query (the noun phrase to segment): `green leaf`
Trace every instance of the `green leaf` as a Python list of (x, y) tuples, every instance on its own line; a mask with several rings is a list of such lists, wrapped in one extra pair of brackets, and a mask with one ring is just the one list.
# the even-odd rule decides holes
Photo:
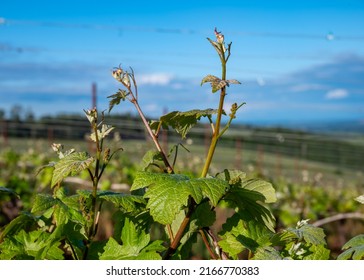
[(141, 205), (145, 205), (146, 203), (145, 199), (141, 196), (122, 193), (118, 193), (109, 191), (102, 191), (97, 194), (98, 199), (100, 199), (111, 202), (112, 203), (117, 207), (121, 208), (126, 212), (133, 212), (141, 208)]
[(338, 256), (339, 261), (340, 260), (346, 260), (351, 259), (356, 260), (360, 260), (364, 259), (364, 234), (359, 234), (361, 235), (356, 236), (351, 239), (346, 243), (345, 244), (342, 249), (346, 250)]
[(54, 162), (49, 162), (48, 164), (41, 166), (40, 167), (36, 169), (35, 174), (35, 176), (38, 176), (41, 172), (47, 168), (54, 168), (54, 167), (56, 163)]
[(197, 206), (191, 217), (191, 220), (190, 225), (195, 225), (194, 231), (195, 230), (199, 228), (209, 227), (213, 225), (216, 220), (216, 212), (212, 210), (210, 205), (208, 202), (204, 202)]
[(324, 229), (308, 224), (306, 224), (302, 226), (294, 229), (290, 228), (286, 231), (293, 233), (297, 236), (298, 240), (302, 240), (302, 239), (306, 242), (310, 244), (317, 245), (326, 244)]
[(127, 218), (126, 217), (124, 224), (124, 226), (121, 233), (121, 239), (123, 243), (123, 247), (127, 250), (129, 254), (136, 255), (145, 247), (147, 246), (150, 241), (150, 236), (142, 230), (138, 230), (137, 225), (135, 225), (132, 221)]
[(56, 204), (57, 204), (57, 199), (56, 199), (52, 196), (47, 194), (43, 194), (39, 193), (40, 194), (37, 194), (34, 200), (32, 209), (31, 210), (32, 213), (40, 213), (51, 208)]
[(236, 213), (226, 221), (226, 223), (222, 225), (222, 230), (219, 234), (222, 239), (219, 243), (223, 250), (227, 252), (230, 256), (234, 258), (245, 249), (249, 249), (250, 251), (255, 252), (259, 247), (272, 245), (270, 240), (273, 235), (265, 226), (265, 225), (255, 220), (252, 216), (245, 212), (240, 212)]
[(0, 235), (0, 243), (6, 236), (10, 236), (14, 235), (19, 231), (24, 228), (33, 223), (36, 222), (37, 218), (33, 215), (29, 213), (25, 212), (24, 212), (15, 218), (3, 228), (2, 227), (2, 231)]
[(268, 246), (264, 246), (266, 247), (259, 247), (256, 252), (253, 258), (255, 260), (282, 260), (282, 258), (279, 252), (275, 248)]
[[(274, 202), (276, 198), (274, 190), (271, 184), (262, 180), (258, 179), (242, 180), (238, 177), (234, 177), (233, 184), (230, 189), (224, 197), (224, 201), (226, 201), (232, 207), (238, 207), (240, 211), (245, 211), (251, 215), (256, 221), (261, 222), (273, 232), (274, 232), (275, 218), (272, 213), (268, 208), (261, 203), (266, 202)], [(225, 174), (225, 180), (228, 179), (231, 181), (230, 177)]]
[(57, 202), (58, 202), (54, 207), (54, 211), (53, 213), (57, 226), (59, 226), (68, 222), (69, 216), (69, 209), (66, 204), (65, 204), (58, 200)]
[(188, 176), (177, 174), (162, 174), (147, 172), (138, 172), (132, 186), (131, 190), (136, 190), (141, 188), (148, 187), (145, 197), (149, 199), (146, 207), (150, 209), (150, 213), (157, 222), (164, 224), (170, 224), (174, 219), (176, 214), (185, 206), (187, 206), (188, 198), (191, 196), (198, 205), (205, 197), (210, 200), (212, 205), (216, 206), (219, 201), (229, 186), (225, 181), (214, 178), (189, 178)]
[(202, 117), (206, 117), (211, 118), (212, 114), (217, 114), (218, 110), (212, 109), (208, 109), (204, 110), (192, 110), (184, 112), (176, 111), (171, 112), (161, 117), (159, 121), (151, 123), (151, 129), (156, 130), (160, 124), (161, 126), (166, 129), (169, 127), (171, 127), (184, 138), (185, 138), (189, 131)]
[(237, 260), (238, 258), (238, 254), (240, 254), (245, 248), (236, 238), (235, 236), (231, 234), (228, 234), (224, 236), (224, 239), (220, 240), (218, 243), (224, 252), (228, 253), (230, 257)]
[(126, 97), (130, 94), (123, 90), (119, 89), (117, 93), (113, 95), (106, 97), (112, 99), (109, 102), (109, 113), (110, 113), (114, 106), (120, 104), (120, 101), (125, 101)]
[(63, 251), (58, 247), (61, 245), (60, 241), (51, 238), (51, 234), (40, 230), (27, 233), (23, 230), (22, 230), (11, 238), (6, 238), (2, 244), (0, 244), (1, 253), (0, 258), (3, 259), (48, 259), (52, 260), (57, 259), (63, 259)]
[(227, 181), (229, 184), (230, 185), (241, 185), (242, 181), (246, 178), (246, 173), (239, 170), (236, 170), (226, 169), (222, 172), (217, 174), (216, 177), (223, 180)]
[[(84, 223), (84, 219), (82, 215), (78, 210), (80, 204), (70, 204), (70, 207), (67, 203), (70, 201), (70, 197), (66, 197), (61, 198), (62, 194), (62, 189), (57, 191), (60, 198), (55, 198), (52, 196), (45, 194), (37, 194), (34, 201), (32, 209), (32, 213), (38, 214), (42, 214), (46, 211), (51, 209), (55, 219), (57, 225), (66, 224), (70, 220), (80, 223)], [(65, 201), (64, 203), (63, 198)]]
[(271, 183), (261, 179), (250, 179), (246, 180), (246, 173), (242, 172), (243, 171), (237, 170), (226, 169), (222, 172), (217, 174), (216, 177), (223, 180), (227, 181), (231, 185), (243, 189), (252, 191), (250, 195), (252, 199), (255, 199), (265, 203), (272, 203), (276, 202), (276, 198), (275, 191)]
[(87, 169), (94, 160), (94, 158), (89, 156), (86, 152), (80, 152), (76, 153), (73, 153), (59, 160), (55, 166), (53, 173), (51, 185), (52, 187), (59, 183), (65, 178), (71, 174), (71, 176), (73, 176), (86, 169)]
[(143, 171), (146, 171), (149, 166), (153, 164), (157, 161), (163, 161), (163, 159), (160, 152), (155, 150), (149, 150), (144, 156), (142, 160), (142, 162), (141, 167)]
[(307, 248), (307, 252), (304, 254), (302, 259), (305, 260), (328, 260), (330, 256), (330, 250), (327, 249), (325, 244), (313, 245), (315, 244), (309, 244), (311, 245)]
[[(140, 210), (141, 208), (144, 209), (144, 205), (146, 205), (146, 202), (143, 196), (127, 194), (123, 193), (108, 191), (97, 191), (97, 199), (100, 200), (107, 201), (113, 203), (116, 207), (120, 208), (125, 212), (132, 212)], [(80, 197), (86, 200), (90, 198), (93, 192), (89, 190), (78, 190), (76, 195), (71, 196), (64, 199), (64, 202), (69, 206), (73, 208), (79, 206)]]
[[(109, 135), (110, 133), (114, 128), (114, 127), (104, 124), (102, 124), (102, 126), (101, 130), (97, 130), (97, 136), (99, 140), (103, 139)], [(94, 131), (90, 136), (90, 139), (94, 142), (96, 142), (96, 135)]]
[(100, 256), (100, 260), (115, 260), (148, 259), (161, 259), (160, 252), (166, 249), (161, 245), (162, 241), (157, 241), (150, 243), (150, 236), (146, 233), (129, 219), (126, 217), (124, 224), (121, 234), (122, 245), (119, 244), (115, 239), (111, 237), (104, 247), (104, 252)]
[(271, 183), (268, 182), (260, 179), (251, 179), (242, 182), (241, 187), (242, 188), (246, 190), (250, 190), (252, 192), (250, 193), (252, 198), (255, 197), (256, 199), (261, 201), (265, 203), (272, 203), (276, 202), (276, 198), (275, 191)]
[(2, 187), (0, 187), (0, 194), (6, 194), (17, 197), (18, 199), (20, 198), (18, 194), (13, 190), (8, 188)]

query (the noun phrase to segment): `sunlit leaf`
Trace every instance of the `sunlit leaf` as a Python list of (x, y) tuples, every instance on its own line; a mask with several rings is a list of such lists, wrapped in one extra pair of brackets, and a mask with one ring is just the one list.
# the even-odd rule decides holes
[(165, 248), (162, 246), (161, 241), (155, 241), (150, 244), (150, 235), (146, 233), (140, 228), (130, 220), (127, 218), (125, 221), (121, 234), (122, 245), (119, 244), (115, 239), (111, 237), (104, 247), (104, 252), (100, 256), (100, 260), (133, 260), (131, 259), (138, 260), (136, 259), (143, 260), (152, 259), (156, 260), (161, 259), (159, 252), (163, 251)]
[(166, 128), (171, 127), (184, 138), (185, 138), (190, 129), (197, 124), (198, 121), (203, 117), (207, 117), (211, 118), (212, 114), (217, 114), (218, 110), (212, 109), (208, 109), (204, 110), (192, 110), (184, 112), (176, 111), (171, 112), (161, 117), (159, 121), (151, 123), (151, 128), (156, 130), (159, 125), (166, 129)]
[(228, 85), (226, 81), (225, 80), (221, 80), (217, 82), (212, 82), (211, 85), (212, 89), (212, 93), (214, 93), (226, 86)]
[(84, 170), (88, 168), (94, 160), (94, 158), (90, 156), (85, 152), (76, 152), (78, 153), (73, 153), (59, 160), (55, 166), (53, 173), (51, 185), (52, 187), (59, 183), (65, 178), (70, 175), (74, 176), (75, 175)]
[(226, 169), (222, 172), (217, 174), (216, 177), (223, 180), (227, 181), (230, 185), (234, 185), (238, 184), (241, 185), (242, 181), (246, 178), (246, 173), (242, 171), (238, 170), (228, 169)]
[(346, 243), (345, 244), (342, 249), (346, 250), (338, 256), (339, 261), (340, 260), (346, 260), (351, 259), (356, 260), (360, 260), (364, 259), (364, 234), (361, 234), (356, 236), (351, 239)]
[(326, 244), (318, 244), (320, 245), (309, 244), (311, 245), (307, 248), (307, 252), (304, 254), (302, 259), (305, 260), (328, 260), (330, 256), (330, 249), (329, 251), (326, 247), (325, 248)]
[(263, 246), (265, 247), (259, 247), (255, 253), (253, 259), (256, 260), (282, 260), (282, 258), (278, 250), (277, 250), (273, 247), (267, 246)]
[(286, 230), (295, 234), (299, 240), (302, 239), (306, 242), (310, 244), (318, 245), (322, 244), (326, 244), (324, 229), (308, 224), (306, 224), (301, 227), (297, 228), (289, 228)]
[(228, 82), (226, 83), (231, 84), (242, 84), (237, 80), (235, 79), (231, 79), (226, 81)]
[(276, 202), (276, 199), (275, 190), (272, 185), (272, 184), (264, 180), (258, 179), (251, 179), (242, 182), (241, 187), (242, 188), (246, 190), (250, 190), (250, 191), (258, 193), (264, 197), (263, 201), (262, 199), (261, 201), (265, 203), (272, 203)]
[(209, 38), (207, 38), (208, 40), (215, 49), (221, 58), (223, 54), (223, 52), (221, 48), (221, 44), (212, 40)]
[(142, 160), (141, 167), (142, 170), (145, 171), (149, 168), (148, 167), (155, 163), (155, 162), (160, 161), (160, 162), (164, 160), (163, 159), (160, 152), (155, 150), (151, 150), (147, 151)]
[(63, 259), (63, 251), (59, 247), (62, 243), (58, 240), (51, 237), (53, 236), (49, 233), (41, 230), (28, 232), (28, 233), (22, 230), (11, 238), (6, 238), (3, 243), (0, 244), (0, 259), (6, 259), (8, 260), (13, 259), (17, 260), (26, 259), (35, 259), (42, 260), (47, 259), (54, 260), (59, 259)]
[(194, 199), (196, 203), (200, 203), (203, 198), (208, 198), (215, 207), (229, 186), (225, 181), (213, 178), (189, 178), (188, 176), (177, 174), (164, 174), (145, 172), (138, 172), (136, 177), (132, 186), (132, 190), (148, 187), (145, 197), (149, 199), (147, 205), (150, 210), (150, 213), (156, 221), (164, 224), (168, 224), (172, 223), (176, 215), (181, 209), (187, 205), (188, 199), (190, 196)]
[(213, 75), (208, 75), (204, 77), (201, 82), (201, 85), (203, 85), (203, 84), (208, 82), (211, 83), (213, 82), (216, 83), (220, 82), (221, 79)]
[(53, 196), (46, 194), (44, 194), (40, 193), (36, 195), (34, 200), (33, 205), (31, 212), (34, 213), (39, 213), (49, 209), (50, 208), (57, 204), (57, 198), (56, 200)]
[(270, 240), (273, 234), (264, 224), (258, 221), (252, 216), (249, 213), (240, 211), (236, 213), (226, 221), (226, 223), (222, 225), (222, 230), (219, 234), (222, 240), (219, 243), (223, 250), (227, 252), (230, 256), (234, 258), (245, 249), (249, 249), (250, 251), (255, 252), (259, 247), (272, 245)]
[[(99, 140), (103, 139), (110, 134), (110, 133), (114, 128), (114, 127), (104, 124), (102, 124), (102, 126), (101, 130), (97, 130), (97, 136)], [(92, 141), (96, 142), (96, 136), (95, 132), (93, 132), (90, 137)]]
[(100, 191), (102, 192), (98, 192), (97, 197), (99, 199), (111, 202), (117, 207), (121, 208), (126, 212), (132, 212), (137, 210), (142, 207), (141, 206), (146, 204), (146, 203), (145, 199), (141, 196), (127, 194), (123, 193), (119, 193), (108, 191)]
[(120, 104), (120, 101), (125, 101), (125, 100), (129, 93), (127, 91), (119, 89), (119, 90), (116, 94), (106, 97), (112, 99), (109, 102), (109, 111), (110, 113), (114, 106)]

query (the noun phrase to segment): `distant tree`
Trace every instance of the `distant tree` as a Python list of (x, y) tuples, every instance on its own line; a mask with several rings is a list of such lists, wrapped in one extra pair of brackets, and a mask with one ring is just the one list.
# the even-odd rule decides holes
[(31, 108), (28, 108), (26, 112), (25, 113), (25, 118), (24, 116), (25, 121), (29, 122), (33, 122), (35, 120), (35, 116), (34, 113)]
[(15, 105), (11, 108), (10, 113), (10, 120), (17, 122), (20, 122), (22, 118), (21, 119), (22, 112), (23, 114), (23, 109), (21, 105)]

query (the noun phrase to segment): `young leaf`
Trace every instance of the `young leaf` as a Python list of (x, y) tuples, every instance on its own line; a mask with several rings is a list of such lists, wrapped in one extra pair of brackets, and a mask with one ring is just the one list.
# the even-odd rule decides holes
[(253, 260), (282, 260), (282, 258), (279, 252), (273, 247), (267, 246), (263, 246), (265, 247), (259, 247), (254, 255)]
[(240, 82), (234, 79), (228, 80), (222, 80), (219, 78), (215, 76), (211, 75), (208, 75), (202, 79), (201, 84), (202, 85), (207, 82), (209, 82), (211, 85), (212, 89), (212, 93), (214, 93), (226, 86), (230, 86), (230, 84), (241, 84)]
[[(101, 130), (97, 130), (97, 136), (99, 140), (104, 139), (107, 135), (111, 134), (110, 133), (114, 128), (114, 127), (104, 124), (102, 124), (102, 126)], [(94, 142), (96, 142), (96, 136), (94, 131), (90, 136), (91, 140)]]
[(213, 75), (208, 75), (206, 76), (202, 79), (201, 84), (202, 85), (207, 82), (212, 83), (217, 83), (221, 81), (221, 79)]
[(226, 169), (222, 172), (217, 174), (216, 177), (223, 180), (227, 181), (229, 184), (230, 185), (234, 185), (238, 184), (241, 185), (242, 181), (245, 179), (246, 175), (246, 173), (239, 170), (236, 170)]
[(325, 238), (325, 234), (322, 228), (316, 227), (312, 225), (308, 224), (304, 224), (303, 226), (295, 228), (296, 229), (290, 228), (286, 230), (292, 233), (293, 233), (297, 236), (298, 240), (302, 240), (302, 239), (309, 244), (318, 245), (326, 244)]
[(98, 199), (100, 199), (111, 202), (117, 207), (123, 208), (122, 209), (126, 212), (132, 212), (136, 211), (141, 208), (141, 205), (145, 205), (146, 203), (145, 199), (141, 196), (119, 193), (108, 191), (102, 191), (97, 194)]
[(37, 194), (34, 200), (33, 205), (31, 212), (34, 213), (39, 213), (49, 209), (50, 208), (52, 208), (56, 203), (57, 205), (57, 198), (56, 200), (53, 196), (46, 194), (38, 193), (40, 194)]
[(245, 248), (251, 250), (249, 251), (255, 252), (259, 247), (272, 245), (270, 240), (273, 235), (272, 232), (267, 229), (263, 223), (256, 221), (254, 217), (245, 212), (240, 211), (234, 214), (231, 218), (227, 219), (226, 223), (222, 227), (223, 231), (219, 233), (222, 239), (219, 243), (224, 251), (226, 251), (231, 257), (236, 258), (238, 254), (242, 252)]
[(274, 229), (275, 219), (273, 215), (270, 210), (265, 207), (262, 203), (270, 203), (276, 201), (275, 193), (274, 189), (271, 184), (263, 180), (259, 179), (241, 180), (242, 175), (234, 177), (232, 182), (230, 176), (233, 175), (225, 172), (224, 175), (220, 174), (217, 176), (221, 177), (225, 176), (225, 180), (229, 180), (233, 184), (230, 189), (224, 197), (224, 201), (228, 202), (233, 207), (238, 207), (239, 209), (248, 213), (258, 221), (263, 223), (274, 233)]
[(150, 209), (150, 213), (157, 222), (164, 224), (171, 224), (174, 219), (176, 214), (186, 205), (190, 196), (194, 199), (197, 204), (201, 202), (203, 198), (207, 197), (215, 207), (229, 186), (225, 181), (213, 178), (189, 178), (188, 176), (177, 174), (164, 174), (145, 172), (138, 172), (132, 186), (131, 190), (136, 190), (141, 188), (148, 187), (145, 197), (149, 199), (146, 207)]
[(237, 80), (235, 79), (231, 79), (226, 81), (228, 82), (226, 83), (231, 84), (242, 84)]
[(88, 168), (94, 160), (94, 158), (89, 156), (86, 152), (80, 152), (76, 153), (73, 153), (59, 160), (55, 166), (53, 173), (51, 185), (52, 187), (59, 183), (65, 178), (71, 174), (72, 176)]
[(315, 244), (310, 244), (310, 245), (305, 247), (307, 247), (306, 251), (307, 250), (303, 255), (303, 260), (328, 260), (330, 256), (330, 250), (327, 249), (325, 244), (313, 245)]
[(119, 89), (119, 90), (116, 94), (106, 97), (112, 99), (109, 102), (109, 113), (110, 113), (114, 106), (120, 104), (120, 101), (125, 101), (125, 100), (129, 93), (128, 93), (124, 90)]
[(264, 198), (265, 199), (261, 200), (262, 202), (267, 203), (272, 203), (276, 202), (276, 198), (275, 191), (271, 183), (268, 182), (260, 179), (251, 179), (242, 182), (241, 187), (242, 188), (246, 190), (249, 190), (263, 196)]
[(149, 150), (144, 156), (142, 160), (141, 167), (143, 171), (146, 171), (148, 168), (150, 166), (156, 162), (157, 161), (163, 161), (163, 159), (160, 152), (155, 150)]
[(131, 219), (126, 218), (124, 224), (121, 234), (122, 245), (120, 245), (115, 239), (111, 237), (107, 243), (104, 248), (104, 252), (100, 256), (101, 260), (123, 260), (140, 259), (161, 259), (159, 252), (163, 251), (165, 248), (162, 246), (160, 241), (156, 241), (150, 244), (150, 236), (146, 233), (130, 220)]
[(124, 224), (124, 226), (121, 233), (121, 239), (123, 243), (124, 248), (126, 248), (129, 254), (133, 255), (137, 255), (141, 250), (149, 244), (150, 240), (150, 236), (142, 230), (138, 229), (137, 225), (127, 218), (126, 217)]
[(208, 40), (215, 49), (221, 58), (223, 55), (222, 44), (219, 43), (214, 41), (209, 38), (207, 38)]
[(356, 236), (351, 239), (346, 243), (344, 245), (342, 249), (346, 250), (338, 256), (339, 261), (340, 260), (346, 260), (351, 259), (356, 260), (360, 260), (364, 259), (364, 234), (359, 234), (361, 235)]
[(72, 207), (67, 204), (70, 200), (70, 197), (63, 196), (65, 197), (61, 198), (61, 196), (64, 195), (60, 189), (58, 192), (58, 197), (54, 197), (50, 195), (44, 194), (37, 194), (34, 201), (32, 209), (32, 213), (37, 214), (44, 214), (42, 213), (48, 210), (51, 210), (54, 217), (57, 225), (66, 224), (70, 220), (77, 222), (82, 224), (84, 221), (83, 217), (78, 210), (79, 205), (78, 203), (74, 204), (71, 203)]
[(40, 230), (27, 233), (23, 230), (22, 230), (11, 238), (6, 238), (3, 243), (0, 244), (0, 250), (1, 252), (0, 259), (42, 259), (63, 259), (63, 251), (59, 247), (62, 243), (51, 238), (51, 234)]
[(217, 114), (218, 110), (212, 109), (208, 109), (204, 110), (192, 110), (184, 112), (176, 111), (171, 112), (161, 117), (159, 121), (151, 123), (151, 128), (155, 130), (157, 129), (159, 125), (166, 129), (169, 127), (171, 127), (184, 138), (185, 138), (190, 129), (197, 124), (201, 117), (206, 117), (211, 118), (212, 114)]
[(212, 82), (211, 85), (212, 89), (212, 93), (214, 93), (226, 86), (228, 85), (227, 81), (223, 80), (218, 81), (220, 82)]

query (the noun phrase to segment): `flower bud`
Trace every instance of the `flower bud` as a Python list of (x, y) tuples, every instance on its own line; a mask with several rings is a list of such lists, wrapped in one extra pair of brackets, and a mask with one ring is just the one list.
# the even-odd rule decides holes
[(220, 31), (219, 33), (215, 27), (215, 35), (218, 43), (223, 44), (224, 42), (224, 36)]
[(121, 74), (122, 76), (124, 73), (124, 71), (120, 68), (118, 68), (112, 71), (112, 75), (117, 81), (122, 82)]
[(62, 150), (63, 146), (62, 144), (55, 143), (54, 142), (51, 146), (53, 150), (54, 151), (58, 153), (59, 152)]

